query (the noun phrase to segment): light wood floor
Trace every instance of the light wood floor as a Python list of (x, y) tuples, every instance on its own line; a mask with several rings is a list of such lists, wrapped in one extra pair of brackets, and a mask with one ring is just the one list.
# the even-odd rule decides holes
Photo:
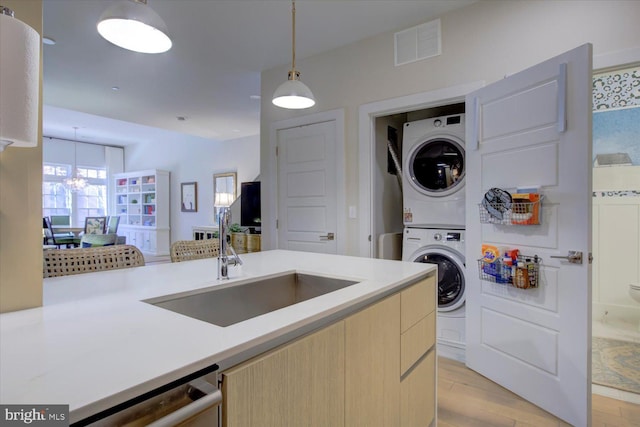
[[(483, 427), (500, 426), (523, 427), (567, 426), (569, 425), (516, 395), (466, 367), (464, 364), (440, 356), (438, 360), (438, 427)], [(592, 427), (640, 427), (640, 405), (630, 403), (593, 394), (592, 405)]]

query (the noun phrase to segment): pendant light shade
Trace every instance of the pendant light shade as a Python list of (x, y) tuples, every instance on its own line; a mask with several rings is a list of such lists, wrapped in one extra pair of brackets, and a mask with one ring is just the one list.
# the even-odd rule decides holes
[(279, 107), (289, 109), (303, 109), (312, 107), (316, 102), (312, 92), (305, 84), (300, 81), (300, 72), (295, 69), (295, 0), (292, 0), (292, 68), (288, 74), (288, 80), (278, 87), (273, 96), (272, 103)]
[(101, 36), (110, 42), (122, 48), (141, 53), (160, 53), (168, 51), (172, 46), (172, 42), (168, 35), (166, 25), (160, 16), (147, 5), (147, 0), (119, 0), (103, 12), (97, 24), (97, 30)]
[(295, 76), (293, 71), (290, 70), (288, 80), (279, 86), (275, 92), (272, 100), (273, 104), (279, 107), (290, 109), (303, 109), (311, 107), (315, 104), (315, 99), (310, 89), (303, 83), (299, 79), (300, 72), (295, 71)]
[(36, 147), (38, 143), (39, 98), (40, 78), (40, 36), (36, 30), (14, 17), (13, 11), (0, 5), (0, 153), (6, 146), (19, 147)]

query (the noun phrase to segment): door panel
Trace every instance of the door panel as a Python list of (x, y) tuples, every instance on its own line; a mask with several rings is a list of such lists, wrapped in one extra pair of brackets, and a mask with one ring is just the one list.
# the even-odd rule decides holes
[[(331, 121), (287, 129), (278, 131), (278, 248), (310, 252), (337, 253), (336, 229), (337, 225), (337, 190), (335, 156), (336, 151), (335, 122)], [(330, 233), (334, 233), (332, 239), (324, 238)]]
[[(521, 254), (541, 257), (537, 288), (521, 289), (480, 279), (477, 263), (467, 262), (467, 365), (480, 373), (573, 425), (590, 426), (591, 384), (591, 269), (588, 259), (591, 247), (591, 45), (587, 44), (467, 95), (467, 147), (466, 260), (481, 259), (481, 245), (485, 243), (519, 249)], [(542, 225), (524, 225), (481, 224), (478, 206), (487, 190), (495, 186), (513, 193), (519, 187), (537, 187), (542, 195)], [(574, 264), (551, 256), (566, 256), (569, 250), (583, 251), (583, 264)]]

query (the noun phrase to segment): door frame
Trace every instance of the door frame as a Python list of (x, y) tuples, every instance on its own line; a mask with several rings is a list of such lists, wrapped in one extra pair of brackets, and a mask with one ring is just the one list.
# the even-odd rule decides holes
[(359, 208), (360, 212), (359, 231), (359, 256), (366, 257), (374, 257), (375, 251), (374, 226), (377, 213), (374, 207), (376, 189), (372, 188), (376, 166), (375, 149), (375, 120), (379, 117), (445, 105), (451, 103), (464, 102), (466, 94), (485, 86), (484, 80), (444, 88), (361, 105), (359, 109), (359, 120), (358, 124), (359, 136), (358, 156), (359, 162)]
[[(274, 222), (278, 217), (279, 194), (278, 189), (278, 165), (276, 151), (278, 140), (278, 131), (298, 127), (331, 121), (335, 122), (335, 139), (336, 145), (335, 149), (336, 181), (336, 209), (337, 213), (336, 234), (336, 248), (337, 254), (342, 255), (346, 254), (347, 225), (346, 204), (345, 159), (345, 110), (341, 108), (273, 122), (270, 126), (268, 160), (270, 174), (264, 183), (267, 188), (266, 194), (272, 195), (268, 198), (263, 198), (263, 208), (265, 204), (268, 215)], [(265, 246), (274, 249), (278, 248), (278, 233), (274, 223), (273, 229), (276, 231), (263, 236)]]

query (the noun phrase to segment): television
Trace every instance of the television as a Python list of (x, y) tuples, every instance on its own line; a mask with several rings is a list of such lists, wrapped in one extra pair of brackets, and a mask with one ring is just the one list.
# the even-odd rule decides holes
[(241, 199), (240, 201), (241, 205), (241, 226), (253, 229), (261, 227), (261, 186), (259, 181), (255, 181), (253, 182), (241, 182)]

